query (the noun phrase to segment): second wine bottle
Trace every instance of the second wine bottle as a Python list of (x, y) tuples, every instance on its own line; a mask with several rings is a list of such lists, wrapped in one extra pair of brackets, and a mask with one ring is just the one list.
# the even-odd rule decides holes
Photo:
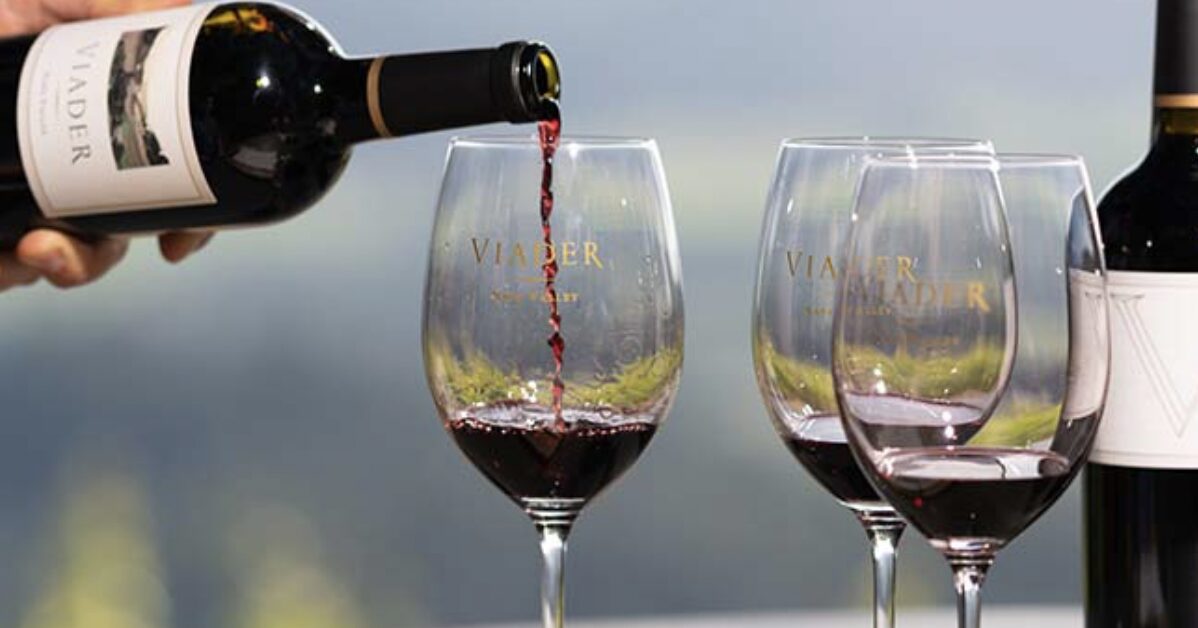
[(1198, 305), (1198, 144), (1198, 0), (1158, 0), (1152, 145), (1143, 162), (1110, 189), (1098, 208), (1105, 242), (1112, 327), (1112, 366), (1109, 398), (1086, 473), (1084, 501), (1087, 551), (1086, 628), (1190, 628), (1198, 625), (1198, 428), (1194, 423), (1198, 337), (1189, 317)]

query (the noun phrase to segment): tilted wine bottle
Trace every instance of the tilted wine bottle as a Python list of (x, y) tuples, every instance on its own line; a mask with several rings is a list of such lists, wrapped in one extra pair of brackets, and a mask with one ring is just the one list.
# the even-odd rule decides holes
[(253, 2), (207, 4), (55, 26), (37, 35), (0, 40), (0, 247), (9, 248), (32, 227), (48, 226), (85, 235), (141, 233), (267, 223), (287, 218), (314, 204), (339, 178), (354, 144), (368, 140), (499, 121), (528, 122), (554, 115), (560, 87), (557, 63), (549, 48), (536, 42), (512, 42), (497, 48), (349, 59), (315, 21), (285, 5)]
[(1085, 489), (1086, 563), (1086, 627), (1091, 628), (1190, 628), (1198, 626), (1198, 328), (1191, 318), (1198, 309), (1198, 0), (1158, 0), (1152, 146), (1142, 163), (1111, 188), (1098, 208), (1106, 249), (1112, 322), (1112, 372), (1107, 406), (1086, 474)]

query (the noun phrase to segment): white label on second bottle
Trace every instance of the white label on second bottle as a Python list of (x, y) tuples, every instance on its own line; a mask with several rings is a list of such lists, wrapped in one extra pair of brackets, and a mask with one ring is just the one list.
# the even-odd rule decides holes
[(1198, 312), (1198, 273), (1159, 273), (1112, 271), (1108, 277), (1111, 325), (1111, 381), (1105, 411), (1091, 457), (1091, 461), (1111, 465), (1150, 468), (1198, 468), (1198, 325), (1194, 325)]
[(31, 189), (43, 213), (50, 217), (69, 217), (151, 208), (211, 204), (216, 200), (200, 167), (192, 132), (188, 97), (191, 55), (201, 25), (212, 6), (195, 6), (52, 27), (38, 37), (24, 62), (18, 91), (17, 124), (22, 163)]

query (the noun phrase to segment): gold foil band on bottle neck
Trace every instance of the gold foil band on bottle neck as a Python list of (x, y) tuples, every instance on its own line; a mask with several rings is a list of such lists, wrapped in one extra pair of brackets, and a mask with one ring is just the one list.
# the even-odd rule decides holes
[(1158, 108), (1156, 119), (1160, 128), (1165, 134), (1193, 136), (1198, 135), (1198, 108), (1170, 107), (1172, 108)]
[(1198, 109), (1198, 94), (1156, 94), (1154, 97), (1154, 107), (1161, 108)]
[(372, 62), (367, 73), (367, 102), (370, 118), (377, 133), (385, 139), (393, 136), (387, 127), (381, 106), (380, 83), (381, 69), (386, 58), (377, 56)]

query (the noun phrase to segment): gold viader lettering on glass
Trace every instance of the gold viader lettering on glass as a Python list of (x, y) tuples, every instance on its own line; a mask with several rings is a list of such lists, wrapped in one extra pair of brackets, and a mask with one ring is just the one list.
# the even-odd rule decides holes
[(820, 279), (827, 278), (834, 280), (836, 279), (836, 270), (830, 256), (825, 256), (820, 273)]
[(970, 282), (968, 285), (968, 305), (969, 309), (977, 309), (985, 313), (990, 312), (990, 307), (984, 297), (985, 287), (981, 282)]
[(787, 250), (786, 255), (789, 272), (793, 278), (796, 274), (798, 262), (802, 257), (802, 251)]
[(552, 244), (536, 241), (530, 243), (506, 242), (489, 238), (471, 237), (470, 242), (470, 253), (477, 265), (490, 265), (534, 269), (555, 261), (562, 267), (579, 267), (605, 270), (605, 263), (601, 255), (599, 243), (594, 241), (583, 241), (563, 240)]
[(849, 275), (847, 289), (850, 294), (864, 302), (876, 304), (881, 308), (895, 307), (941, 307), (948, 308), (961, 307), (986, 313), (991, 312), (991, 306), (987, 297), (985, 284), (981, 282), (966, 282), (888, 281), (884, 279), (858, 275)]
[(899, 279), (901, 280), (905, 277), (912, 282), (916, 281), (913, 271), (913, 258), (906, 256), (897, 256), (897, 274)]
[(604, 266), (598, 256), (598, 244), (593, 241), (586, 241), (584, 244), (584, 249), (585, 265), (589, 266), (593, 263), (596, 268), (602, 270)]
[(577, 253), (577, 247), (575, 242), (569, 241), (561, 242), (561, 255), (562, 253), (561, 264), (564, 266), (571, 266), (577, 263), (576, 255)]
[(477, 238), (471, 238), (471, 241), (476, 261), (476, 263), (481, 264), (483, 256), (490, 244), (490, 239), (488, 238), (483, 241), (482, 249), (479, 248), (479, 242)]
[[(552, 244), (547, 244), (541, 241), (521, 242), (507, 242), (487, 237), (471, 237), (468, 254), (477, 267), (508, 268), (528, 270), (528, 274), (505, 278), (514, 284), (490, 290), (489, 300), (497, 304), (532, 303), (545, 305), (550, 297), (544, 292), (544, 275), (534, 274), (546, 264), (557, 262), (559, 269), (572, 268), (591, 271), (603, 271), (607, 263), (602, 256), (600, 243), (590, 240), (560, 240)], [(581, 294), (558, 288), (555, 301), (560, 304), (580, 302)]]
[(513, 261), (517, 261), (520, 266), (527, 266), (527, 260), (523, 246), (519, 243), (515, 243), (512, 248), (512, 255)]
[[(960, 307), (988, 314), (991, 310), (984, 283), (955, 281), (936, 282), (923, 280), (915, 273), (915, 258), (903, 255), (881, 256), (866, 259), (850, 258), (841, 269), (830, 255), (811, 255), (800, 250), (786, 250), (786, 270), (792, 278), (824, 285), (832, 284), (842, 272), (848, 279), (848, 291), (863, 298), (872, 305), (858, 307), (858, 315), (892, 316), (894, 307)], [(831, 316), (833, 310), (831, 301), (832, 293), (828, 292), (824, 295), (829, 301), (825, 303), (813, 303), (804, 307), (803, 312), (809, 316)]]
[[(807, 254), (800, 250), (786, 250), (785, 254), (788, 273), (791, 277), (813, 280), (822, 280), (835, 281), (841, 270), (831, 255), (817, 255)], [(850, 260), (847, 266), (847, 272), (851, 275), (866, 275), (879, 277), (893, 275), (896, 280), (903, 281), (916, 282), (913, 257), (901, 256), (877, 256), (871, 261), (864, 261), (857, 259)], [(864, 267), (872, 271), (864, 273), (858, 270)]]

